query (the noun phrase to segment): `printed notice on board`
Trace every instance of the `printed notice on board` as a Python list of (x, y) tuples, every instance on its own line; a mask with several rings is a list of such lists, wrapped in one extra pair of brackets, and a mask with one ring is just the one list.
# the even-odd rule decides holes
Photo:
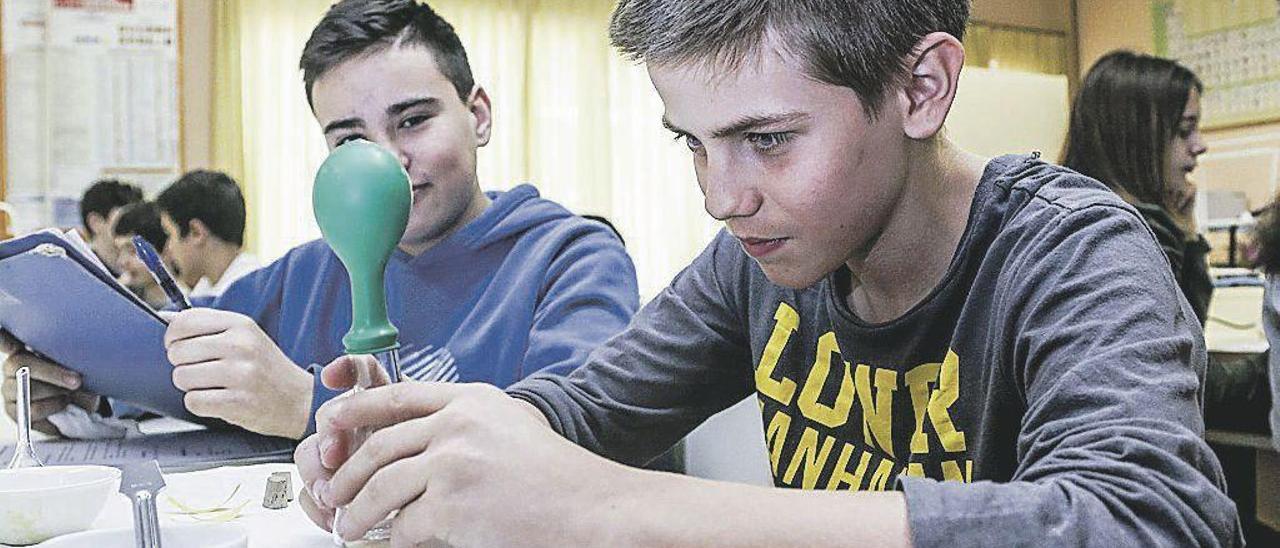
[(180, 164), (177, 0), (0, 0), (3, 4), (6, 119), (5, 123), (8, 195), (3, 197), (18, 209), (11, 231), (19, 233), (50, 226), (78, 225), (78, 198), (85, 188), (100, 178), (117, 178), (143, 186), (149, 192), (155, 192), (177, 176)]

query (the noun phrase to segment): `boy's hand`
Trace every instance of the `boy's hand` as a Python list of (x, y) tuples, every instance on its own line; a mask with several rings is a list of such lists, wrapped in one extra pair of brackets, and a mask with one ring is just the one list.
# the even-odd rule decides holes
[(175, 366), (172, 377), (175, 386), (186, 393), (184, 403), (188, 410), (197, 416), (218, 418), (254, 432), (297, 439), (305, 432), (309, 417), (313, 390), (313, 377), (289, 359), (252, 319), (238, 313), (209, 309), (192, 309), (168, 316), (170, 322), (164, 340), (170, 362)]
[(81, 390), (81, 378), (79, 374), (25, 351), (21, 343), (4, 331), (0, 331), (0, 359), (4, 359), (3, 372), (4, 376), (3, 385), (0, 389), (3, 393), (5, 404), (5, 413), (16, 421), (17, 391), (16, 373), (22, 366), (30, 369), (31, 389), (31, 420), (33, 429), (53, 436), (61, 436), (59, 430), (47, 420), (48, 416), (61, 411), (70, 403), (92, 412), (96, 410), (100, 399), (97, 395)]
[[(317, 414), (317, 434), (302, 442), (294, 456), (305, 486), (301, 504), (313, 521), (325, 528), (336, 527), (345, 539), (357, 538), (394, 510), (399, 510), (392, 531), (392, 545), (415, 545), (443, 539), (460, 546), (592, 544), (600, 541), (570, 525), (548, 528), (545, 523), (565, 523), (564, 515), (578, 516), (572, 522), (591, 526), (591, 515), (608, 506), (604, 499), (613, 494), (606, 486), (628, 472), (626, 468), (593, 455), (555, 434), (535, 409), (489, 385), (473, 384), (464, 385), (408, 382), (361, 391), (326, 403)], [(361, 447), (346, 459), (345, 434), (357, 428), (376, 430)], [(341, 523), (331, 524), (334, 507), (345, 507)]]
[[(300, 498), (302, 508), (314, 522), (327, 530), (333, 530), (334, 509), (318, 504), (312, 493), (317, 482), (327, 482), (332, 476), (330, 469), (336, 469), (347, 456), (346, 446), (349, 441), (348, 432), (333, 431), (324, 437), (325, 442), (324, 453), (330, 455), (327, 467), (322, 461), (319, 445), (322, 437), (313, 435), (305, 439), (295, 450), (294, 460), (306, 487)], [(370, 387), (382, 386), (390, 383), (389, 376), (376, 359), (368, 355), (345, 355), (337, 358), (322, 370), (321, 381), (329, 388), (335, 390), (348, 390), (356, 386), (362, 374), (370, 381)]]

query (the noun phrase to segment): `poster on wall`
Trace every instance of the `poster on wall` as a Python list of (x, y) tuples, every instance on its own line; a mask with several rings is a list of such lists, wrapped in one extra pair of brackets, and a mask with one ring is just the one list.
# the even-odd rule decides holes
[(1280, 119), (1280, 46), (1280, 0), (1153, 0), (1152, 6), (1157, 54), (1178, 60), (1196, 72), (1205, 85), (1202, 107), (1204, 114), (1203, 125), (1209, 129), (1266, 122)]
[(151, 195), (177, 176), (180, 165), (179, 150), (177, 0), (3, 0), (5, 76), (7, 199), (17, 211), (11, 231), (18, 233), (49, 226), (73, 226), (79, 223), (78, 201), (82, 191), (96, 179), (114, 178), (138, 184)]

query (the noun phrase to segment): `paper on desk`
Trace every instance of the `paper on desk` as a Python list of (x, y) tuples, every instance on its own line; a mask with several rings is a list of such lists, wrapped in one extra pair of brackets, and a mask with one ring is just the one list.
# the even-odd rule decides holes
[[(231, 464), (274, 462), (287, 462), (291, 460), (294, 442), (287, 439), (263, 436), (242, 431), (197, 430), (186, 432), (149, 435), (128, 439), (84, 440), (56, 440), (35, 444), (35, 451), (46, 465), (69, 465), (90, 464), (114, 466), (141, 460), (156, 459), (165, 472), (196, 470)], [(0, 448), (0, 462), (7, 461), (14, 448), (10, 446)]]

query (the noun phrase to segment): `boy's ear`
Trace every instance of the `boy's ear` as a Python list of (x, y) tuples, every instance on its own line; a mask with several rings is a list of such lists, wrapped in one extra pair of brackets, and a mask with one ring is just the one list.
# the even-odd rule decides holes
[(212, 234), (208, 227), (200, 219), (191, 219), (188, 224), (188, 234), (183, 238), (191, 240), (194, 243), (199, 243), (208, 239)]
[(89, 212), (86, 217), (86, 226), (94, 236), (98, 235), (108, 231), (111, 227), (109, 226), (108, 219), (99, 213), (95, 212)]
[(963, 45), (952, 35), (938, 32), (927, 35), (921, 39), (908, 61), (911, 69), (908, 79), (902, 90), (903, 121), (904, 131), (909, 138), (919, 140), (930, 139), (941, 130), (955, 98), (965, 57)]
[(485, 146), (490, 142), (492, 126), (492, 108), (490, 99), (483, 87), (476, 85), (468, 101), (469, 109), (474, 118), (477, 147)]

